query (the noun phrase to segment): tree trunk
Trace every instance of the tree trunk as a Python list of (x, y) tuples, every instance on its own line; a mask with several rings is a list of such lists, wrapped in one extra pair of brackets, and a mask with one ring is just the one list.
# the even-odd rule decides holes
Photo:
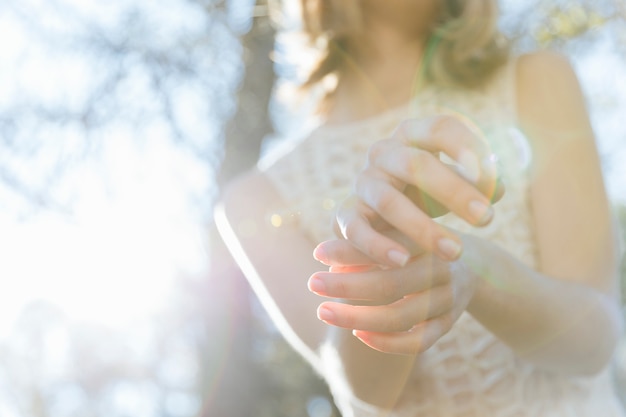
[[(221, 305), (212, 312), (220, 312), (224, 317), (209, 317), (209, 326), (229, 326), (226, 332), (209, 332), (213, 334), (226, 334), (229, 340), (217, 342), (227, 347), (227, 354), (221, 358), (223, 370), (205, 380), (206, 397), (202, 417), (219, 416), (245, 417), (258, 415), (258, 404), (262, 402), (261, 396), (265, 394), (258, 389), (263, 386), (263, 375), (252, 355), (254, 331), (250, 303), (251, 291), (242, 274), (220, 239), (212, 224), (209, 283), (210, 301)], [(268, 106), (275, 77), (270, 54), (273, 48), (275, 32), (266, 14), (254, 16), (252, 28), (242, 38), (245, 73), (238, 95), (238, 107), (236, 113), (226, 126), (223, 161), (217, 177), (220, 189), (237, 175), (251, 168), (258, 160), (263, 139), (273, 130), (268, 113)], [(255, 11), (268, 6), (266, 0), (258, 0)], [(210, 365), (216, 358), (207, 357), (205, 368), (215, 368), (215, 364)]]

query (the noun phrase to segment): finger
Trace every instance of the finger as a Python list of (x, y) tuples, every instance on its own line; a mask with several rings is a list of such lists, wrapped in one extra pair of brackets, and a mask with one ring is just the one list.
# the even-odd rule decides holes
[(410, 119), (401, 123), (392, 136), (404, 143), (431, 152), (443, 152), (457, 164), (460, 174), (476, 186), (489, 200), (493, 197), (496, 190), (497, 176), (497, 167), (496, 160), (484, 135), (479, 127), (468, 118), (459, 114), (438, 116), (427, 119)]
[(440, 261), (433, 262), (434, 258), (430, 256), (425, 256), (419, 258), (403, 268), (399, 268), (383, 270), (377, 268), (366, 270), (351, 269), (340, 273), (328, 272), (318, 272), (312, 275), (308, 282), (309, 289), (316, 294), (327, 297), (354, 300), (366, 300), (384, 302), (390, 302), (449, 282), (450, 277), (448, 265)]
[[(450, 210), (471, 224), (481, 226), (488, 224), (493, 217), (493, 211), (489, 199), (482, 194), (476, 187), (472, 185), (429, 152), (414, 148), (394, 148), (381, 155), (377, 161), (377, 167), (383, 170), (388, 174), (416, 187), (420, 191), (444, 205)], [(389, 220), (386, 216), (379, 212), (388, 222)], [(369, 172), (376, 172), (371, 168)]]
[(352, 305), (335, 302), (324, 302), (318, 308), (318, 318), (328, 324), (339, 327), (351, 329), (379, 332), (400, 332), (409, 330), (416, 324), (436, 317), (450, 311), (453, 303), (453, 298), (450, 286), (443, 285), (416, 294), (412, 294), (390, 304), (382, 305)]
[(320, 243), (314, 250), (313, 254), (315, 259), (326, 265), (333, 267), (364, 265), (371, 265), (377, 262), (371, 258), (354, 246), (350, 241), (343, 239), (336, 239)]
[[(495, 188), (491, 197), (490, 201), (492, 204), (498, 202), (504, 196), (506, 188), (499, 174), (496, 179)], [(458, 175), (463, 176), (462, 172), (457, 164), (446, 164), (446, 166), (458, 174)], [(432, 210), (436, 213), (439, 208), (440, 203), (435, 201), (430, 203), (436, 207)], [(489, 197), (489, 193), (487, 193), (486, 196)], [(446, 214), (443, 213), (439, 215)], [(431, 217), (436, 217), (435, 215)]]
[[(449, 210), (443, 205), (434, 200), (424, 193), (419, 191), (417, 188), (407, 184), (388, 174), (386, 177), (394, 187), (404, 192), (418, 207), (426, 212), (429, 216), (434, 218), (446, 214)], [(402, 141), (395, 139), (385, 139), (377, 142), (369, 148), (368, 155), (368, 164), (365, 169), (375, 167), (379, 158), (380, 158), (386, 153), (397, 149), (398, 147), (405, 148), (406, 144)], [(456, 169), (456, 165), (450, 165), (451, 169)], [(434, 152), (434, 156), (438, 156), (439, 152)]]
[(450, 211), (447, 207), (413, 185), (407, 185), (404, 191), (404, 193), (408, 198), (431, 218), (436, 218), (445, 215)]
[[(415, 204), (422, 210), (432, 218), (436, 218), (445, 215), (450, 211), (445, 205), (439, 202), (425, 192), (421, 191), (416, 187), (412, 185), (407, 185), (404, 190), (404, 194)], [(493, 204), (499, 201), (504, 195), (505, 191), (505, 187), (499, 176), (495, 186), (496, 188), (490, 202)], [(460, 175), (457, 165), (446, 164), (447, 167)]]
[(379, 268), (378, 266), (374, 265), (348, 265), (346, 266), (342, 265), (340, 266), (330, 266), (329, 271), (335, 273), (345, 273), (364, 272)]
[(413, 355), (423, 353), (433, 345), (438, 340), (449, 331), (450, 327), (447, 316), (440, 316), (440, 317), (420, 323), (408, 331), (404, 332), (389, 333), (373, 332), (358, 330), (354, 330), (353, 334), (366, 345), (380, 352), (396, 354)]
[[(374, 266), (381, 265), (377, 260), (369, 256), (356, 247), (352, 242), (344, 239), (336, 239), (322, 242), (315, 248), (313, 254), (314, 258), (324, 264), (329, 266), (336, 272), (346, 272), (346, 268), (352, 268), (356, 266), (366, 267), (370, 269)], [(381, 235), (389, 238), (398, 243), (408, 250), (409, 258), (413, 258), (424, 253), (424, 250), (418, 246), (408, 238), (397, 230), (389, 229), (390, 230), (377, 231)], [(404, 266), (408, 260), (407, 256), (403, 253), (392, 255), (396, 260), (397, 266)], [(389, 266), (388, 262), (381, 264)], [(386, 256), (389, 257), (388, 251)]]
[[(451, 231), (436, 223), (426, 214), (417, 207), (403, 194), (383, 180), (369, 176), (365, 173), (358, 177), (355, 191), (360, 198), (392, 226), (404, 234), (418, 245), (425, 251), (434, 252), (443, 260), (451, 261), (457, 259), (462, 251), (460, 239)], [(381, 259), (390, 249), (386, 242), (375, 241), (376, 237), (369, 231), (365, 231), (357, 221), (345, 223), (344, 236), (358, 248), (375, 259)]]
[[(410, 253), (403, 245), (388, 237), (374, 228), (371, 223), (370, 218), (375, 216), (379, 218), (378, 214), (373, 212), (371, 208), (359, 201), (348, 205), (342, 205), (337, 212), (337, 221), (343, 237), (349, 241), (370, 260), (368, 263), (374, 263), (393, 266), (404, 266), (410, 257)], [(332, 264), (332, 260), (327, 258), (329, 252), (325, 252), (320, 248), (315, 256), (323, 263)], [(348, 261), (338, 263), (345, 265), (355, 261), (351, 254)]]

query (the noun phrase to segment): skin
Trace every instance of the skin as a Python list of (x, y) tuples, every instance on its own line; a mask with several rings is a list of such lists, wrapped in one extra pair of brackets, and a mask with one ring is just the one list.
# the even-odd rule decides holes
[[(419, 188), (435, 194), (444, 188), (457, 190), (453, 195), (438, 195), (445, 207), (475, 225), (488, 222), (488, 208), (482, 217), (471, 213), (470, 202), (479, 201), (488, 207), (496, 175), (487, 167), (480, 168), (477, 180), (470, 181), (445, 168), (428, 155), (454, 145), (458, 156), (464, 148), (479, 160), (484, 155), (477, 138), (457, 126), (440, 135), (433, 134), (433, 121), (415, 121), (426, 134), (414, 135), (401, 125), (394, 136), (370, 150), (368, 169), (357, 180), (359, 190), (339, 212), (338, 225), (348, 239), (332, 241), (317, 247), (295, 225), (272, 226), (267, 219), (285, 204), (268, 179), (255, 169), (228, 185), (215, 214), (222, 236), (270, 315), (287, 339), (317, 368), (329, 345), (342, 364), (346, 383), (357, 397), (380, 407), (391, 408), (402, 391), (416, 357), (448, 331), (466, 310), (526, 359), (552, 371), (580, 375), (594, 374), (607, 364), (622, 327), (617, 300), (617, 258), (607, 199), (603, 188), (599, 162), (580, 89), (568, 63), (560, 57), (546, 53), (523, 56), (518, 63), (518, 103), (520, 123), (532, 141), (534, 160), (531, 194), (540, 263), (540, 270), (533, 271), (493, 244), (434, 225), (425, 208), (408, 190)], [(406, 2), (398, 0), (388, 3), (395, 13), (369, 13), (368, 29), (354, 58), (359, 76), (342, 77), (327, 122), (335, 125), (361, 119), (409, 101), (410, 86), (425, 43), (424, 35), (436, 16), (438, 1)], [(451, 257), (437, 251), (439, 238), (444, 236), (460, 245), (462, 251)], [(419, 26), (400, 18), (402, 7), (423, 7)], [(420, 173), (421, 182), (412, 184), (411, 158), (430, 161)], [(481, 277), (488, 274), (500, 277), (512, 292), (493, 287)], [(389, 203), (385, 193), (407, 196), (401, 204)], [(330, 272), (320, 272), (320, 264), (311, 257), (314, 249), (317, 259), (332, 267)], [(324, 301), (320, 297), (344, 298), (344, 303)], [(448, 136), (466, 138), (462, 141), (450, 141)], [(430, 239), (421, 240), (425, 229)], [(374, 7), (377, 1), (364, 2)]]
[[(433, 227), (425, 220), (421, 229), (416, 229), (415, 221), (423, 216), (418, 207), (407, 204), (367, 204), (382, 193), (376, 174), (362, 173), (358, 178), (355, 198), (366, 204), (350, 204), (339, 211), (339, 222), (347, 240), (323, 243), (316, 250), (316, 257), (334, 268), (333, 272), (314, 274), (309, 282), (310, 289), (320, 295), (350, 300), (365, 299), (375, 306), (355, 306), (345, 303), (323, 303), (318, 310), (318, 317), (329, 324), (355, 329), (355, 335), (370, 347), (387, 353), (419, 354), (450, 329), (465, 309), (521, 356), (549, 370), (578, 375), (593, 374), (603, 369), (609, 361), (623, 327), (618, 296), (618, 260), (615, 231), (601, 176), (600, 163), (578, 83), (569, 63), (558, 55), (542, 53), (520, 57), (518, 71), (519, 119), (532, 143), (534, 160), (530, 193), (540, 267), (535, 272), (495, 245), (474, 236), (459, 235), (466, 252), (452, 263), (429, 252), (421, 254), (405, 265), (394, 269), (346, 272), (346, 265), (392, 263), (384, 257), (398, 246), (366, 220), (375, 217), (372, 212), (385, 219), (405, 219), (392, 223), (402, 234), (411, 236)], [(386, 166), (403, 166), (397, 151), (377, 158), (390, 160), (388, 164), (373, 164), (376, 170), (387, 172)], [(484, 278), (497, 277), (498, 287)], [(396, 181), (409, 171), (395, 174)], [(433, 179), (444, 186), (444, 178)]]
[[(399, 243), (384, 235), (383, 231), (396, 229), (402, 231), (410, 241), (424, 250), (437, 253), (442, 259), (450, 261), (457, 259), (461, 252), (461, 241), (457, 235), (430, 219), (452, 210), (474, 226), (483, 226), (489, 223), (493, 216), (490, 199), (497, 202), (503, 193), (503, 187), (498, 183), (495, 163), (484, 141), (459, 120), (448, 116), (440, 116), (429, 119), (403, 121), (389, 139), (382, 140), (371, 147), (368, 157), (368, 164), (355, 182), (355, 194), (346, 200), (339, 209), (337, 226), (340, 233), (354, 244), (366, 256), (352, 255), (357, 258), (349, 261), (355, 264), (376, 262), (383, 265), (403, 266), (413, 254)], [(443, 152), (459, 162), (461, 167), (455, 170), (439, 160), (438, 152)], [(445, 206), (436, 203), (445, 201)]]
[(350, 39), (349, 46), (351, 53), (346, 67), (340, 75), (340, 81), (333, 99), (333, 105), (327, 116), (326, 123), (330, 125), (348, 123), (370, 117), (390, 109), (406, 104), (411, 98), (411, 87), (418, 69), (430, 30), (439, 15), (439, 1), (433, 0), (416, 1), (396, 0), (381, 2), (377, 0), (363, 0), (362, 5), (365, 30)]

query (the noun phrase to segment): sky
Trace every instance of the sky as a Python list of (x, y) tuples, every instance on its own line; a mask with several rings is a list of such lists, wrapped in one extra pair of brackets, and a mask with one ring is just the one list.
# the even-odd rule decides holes
[[(163, 2), (56, 0), (0, 1), (0, 143), (0, 175), (13, 171), (27, 188), (49, 190), (61, 203), (38, 209), (0, 180), (0, 369), (0, 415), (9, 417), (27, 415), (20, 412), (33, 383), (51, 387), (46, 398), (49, 416), (91, 415), (96, 406), (72, 380), (74, 358), (69, 356), (85, 333), (93, 344), (91, 363), (80, 363), (96, 377), (114, 360), (156, 373), (153, 381), (118, 383), (105, 392), (104, 415), (161, 415), (157, 405), (163, 405), (171, 416), (194, 415), (200, 406), (199, 399), (188, 395), (199, 374), (194, 348), (203, 329), (194, 329), (193, 318), (178, 326), (174, 317), (194, 308), (180, 305), (182, 280), (205, 280), (208, 268), (210, 203), (215, 195), (213, 169), (219, 156), (221, 120), (234, 110), (233, 94), (241, 74), (240, 51), (232, 30), (204, 19), (200, 3), (179, 2), (163, 7)], [(160, 55), (178, 41), (188, 46), (167, 56), (191, 58), (197, 66), (185, 82), (177, 65), (159, 67), (163, 89), (173, 97), (170, 111), (184, 136), (201, 138), (202, 143), (188, 142), (182, 147), (163, 118), (159, 98), (141, 58)], [(59, 328), (56, 314), (50, 314), (44, 347), (47, 361), (40, 365), (28, 342), (29, 332), (22, 324), (32, 322), (32, 311), (42, 302), (52, 306), (65, 320)], [(75, 113), (89, 104), (90, 94), (118, 70), (121, 78), (117, 89), (103, 91), (95, 109), (96, 128), (87, 135)], [(107, 56), (80, 42), (86, 33), (112, 34), (111, 44), (129, 46), (130, 53)], [(42, 109), (50, 114), (68, 112), (70, 123), (40, 122), (36, 116)], [(142, 17), (131, 27), (119, 18), (134, 8)], [(235, 13), (229, 19), (237, 30), (245, 30), (245, 21)], [(136, 36), (130, 46), (114, 36), (125, 33)], [(175, 325), (171, 340), (164, 341), (158, 335)], [(196, 41), (208, 31), (213, 42), (207, 45)], [(49, 181), (59, 167), (61, 181)], [(43, 374), (32, 382), (33, 372)]]
[[(206, 230), (202, 229), (199, 213), (188, 200), (190, 194), (208, 190), (212, 180), (205, 165), (187, 150), (174, 145), (158, 122), (136, 130), (119, 121), (98, 132), (98, 159), (89, 158), (73, 167), (70, 175), (57, 191), (72, 201), (72, 215), (44, 210), (24, 216), (22, 199), (5, 187), (0, 193), (2, 200), (0, 212), (0, 250), (3, 260), (0, 264), (0, 335), (7, 335), (22, 307), (31, 300), (45, 299), (61, 306), (72, 317), (116, 325), (155, 313), (168, 299), (168, 289), (179, 275), (201, 275), (207, 266)], [(46, 44), (29, 32), (28, 28), (6, 4), (0, 8), (0, 100), (33, 98), (52, 103), (59, 99), (67, 109), (84, 104), (85, 92), (94, 86), (94, 67), (90, 56), (46, 50)], [(58, 132), (25, 129), (27, 134), (41, 135), (36, 145), (44, 148), (32, 159), (15, 157), (5, 152), (0, 161), (22, 173), (27, 184), (44, 175), (55, 158), (71, 157), (83, 137), (81, 130), (71, 125)], [(182, 90), (178, 105), (188, 124), (202, 127), (194, 114), (198, 98)], [(120, 11), (99, 2), (75, 2), (92, 14), (103, 16), (99, 23), (106, 25)], [(51, 12), (43, 25), (60, 25)], [(197, 134), (211, 138), (210, 127)], [(142, 83), (139, 79), (133, 87), (141, 91)], [(150, 137), (144, 141), (137, 140), (136, 135)], [(141, 105), (149, 107), (149, 95)], [(16, 139), (28, 141), (28, 136)]]

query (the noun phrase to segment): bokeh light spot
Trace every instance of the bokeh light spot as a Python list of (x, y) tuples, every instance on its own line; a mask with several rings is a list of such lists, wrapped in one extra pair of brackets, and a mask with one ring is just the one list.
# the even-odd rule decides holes
[(328, 399), (324, 397), (320, 396), (315, 396), (308, 401), (307, 406), (307, 413), (309, 417), (332, 417), (333, 413), (332, 407)]
[(270, 219), (270, 221), (271, 225), (277, 228), (281, 227), (283, 223), (283, 221), (282, 216), (281, 216), (277, 214), (273, 214)]
[(336, 204), (335, 200), (328, 198), (326, 200), (325, 198), (322, 204), (324, 210), (331, 210), (335, 208)]

